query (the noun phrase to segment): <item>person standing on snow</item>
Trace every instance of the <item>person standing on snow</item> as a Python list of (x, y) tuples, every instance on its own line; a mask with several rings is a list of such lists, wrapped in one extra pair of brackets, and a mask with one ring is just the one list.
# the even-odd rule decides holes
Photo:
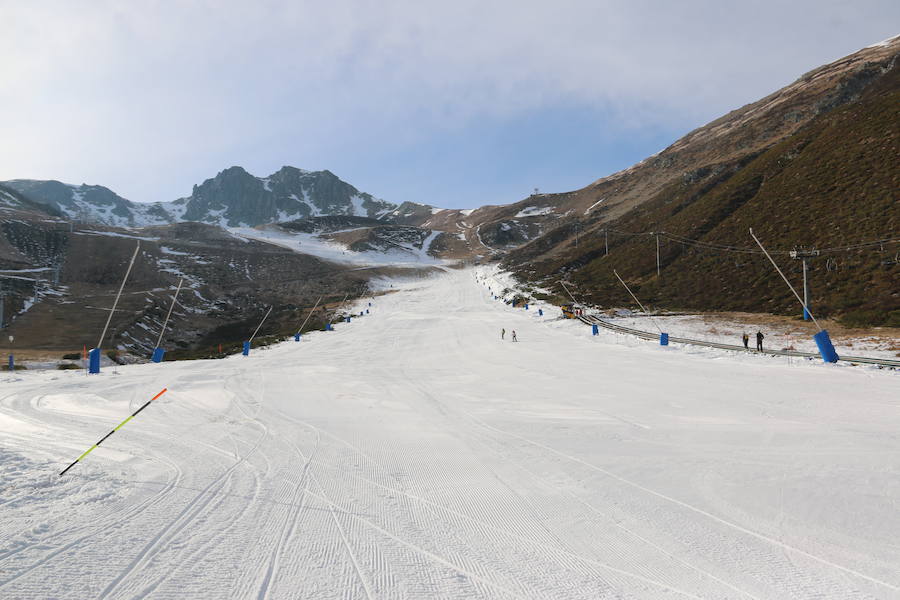
[(763, 340), (765, 336), (760, 332), (762, 331), (758, 331), (756, 335), (756, 339), (757, 351), (763, 352)]
[(745, 349), (749, 349), (748, 343), (749, 341), (749, 336), (745, 331), (742, 336), (743, 346), (744, 344)]
[(501, 340), (504, 340), (505, 338), (505, 328), (502, 328), (501, 331)]
[(512, 330), (511, 335), (512, 333), (512, 340), (513, 342), (517, 342), (517, 336), (515, 330)]

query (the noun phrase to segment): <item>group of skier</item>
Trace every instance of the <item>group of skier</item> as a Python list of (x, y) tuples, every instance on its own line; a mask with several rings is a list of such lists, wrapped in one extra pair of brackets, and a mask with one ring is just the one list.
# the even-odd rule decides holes
[[(511, 334), (511, 340), (512, 342), (516, 342), (518, 341), (516, 331), (512, 329)], [(505, 328), (501, 328), (501, 340), (505, 340), (505, 336), (506, 332)]]
[[(765, 336), (762, 332), (758, 330), (756, 334), (756, 350), (762, 352), (763, 350), (763, 340)], [(742, 338), (743, 344), (745, 348), (749, 350), (749, 345), (748, 347), (749, 339), (749, 334), (744, 331)]]

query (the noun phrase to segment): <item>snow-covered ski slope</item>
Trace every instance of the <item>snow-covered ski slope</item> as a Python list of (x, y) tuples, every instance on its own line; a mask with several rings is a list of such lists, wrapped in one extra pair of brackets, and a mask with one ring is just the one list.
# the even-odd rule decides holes
[[(271, 348), (221, 360), (131, 366), (89, 377), (76, 371), (3, 375), (0, 396), (0, 597), (9, 599), (68, 598), (361, 598), (683, 598), (900, 598), (900, 437), (900, 379), (892, 372), (667, 348), (607, 333), (593, 338), (588, 327), (494, 302), (469, 269), (394, 287), (395, 293), (377, 297), (369, 316)], [(167, 393), (60, 479), (56, 473), (164, 386)]]

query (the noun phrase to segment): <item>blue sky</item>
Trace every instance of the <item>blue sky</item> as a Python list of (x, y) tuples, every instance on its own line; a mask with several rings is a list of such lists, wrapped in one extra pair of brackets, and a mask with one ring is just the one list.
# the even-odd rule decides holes
[(537, 187), (544, 191), (574, 190), (657, 152), (688, 131), (793, 81), (806, 71), (900, 32), (900, 2), (751, 2), (455, 1), (451, 3), (405, 2), (139, 2), (0, 2), (5, 31), (0, 38), (0, 179), (35, 178), (104, 185), (134, 201), (170, 200), (190, 193), (192, 186), (234, 164), (264, 176), (285, 165), (330, 170), (362, 190), (394, 202), (415, 201), (460, 208), (517, 201)]

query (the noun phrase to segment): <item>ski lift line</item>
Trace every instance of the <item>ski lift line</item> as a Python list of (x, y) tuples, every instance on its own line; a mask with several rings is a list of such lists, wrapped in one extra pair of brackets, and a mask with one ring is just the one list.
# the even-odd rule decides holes
[(123, 279), (110, 312), (107, 320), (96, 347), (98, 349), (102, 347), (102, 343), (106, 333), (124, 287), (140, 249), (140, 241), (138, 241), (130, 261), (124, 278)]
[(302, 333), (303, 328), (307, 323), (311, 317), (311, 316), (321, 301), (323, 296), (320, 296), (317, 300), (315, 304), (309, 312), (300, 327), (297, 333)]
[(763, 245), (750, 228), (749, 233), (760, 247), (774, 267), (798, 300), (803, 308), (813, 321), (815, 325), (820, 331), (822, 330), (814, 316), (806, 304), (801, 298), (793, 286), (766, 250)]
[(148, 406), (152, 402), (164, 394), (167, 390), (167, 388), (163, 388), (159, 393), (145, 403), (133, 413), (114, 428), (82, 454), (62, 471), (59, 473), (59, 477), (63, 475), (76, 464), (82, 460), (91, 452), (105, 441), (109, 437), (121, 428)]
[(273, 304), (272, 307), (271, 305), (261, 321), (251, 337), (250, 336), (249, 342), (252, 342), (258, 332), (267, 318), (271, 312), (273, 308)]
[(182, 286), (183, 278), (180, 278), (179, 282), (171, 303), (156, 345), (156, 348), (159, 348), (173, 310), (177, 299), (178, 294)]
[(613, 273), (622, 284), (631, 296), (640, 307), (642, 311), (649, 316), (654, 325), (659, 331), (661, 334), (663, 333), (661, 329), (655, 319), (651, 316), (645, 308), (640, 302), (627, 285), (618, 274), (617, 271), (613, 270)]
[[(759, 250), (752, 248), (739, 247), (726, 244), (720, 244), (694, 239), (664, 231), (648, 232), (631, 232), (619, 230), (612, 228), (604, 228), (604, 231), (627, 236), (653, 236), (657, 235), (680, 243), (713, 250), (750, 254), (765, 254)], [(900, 243), (900, 238), (887, 238), (883, 239), (857, 243), (845, 246), (825, 248), (818, 250), (822, 253), (836, 253), (869, 248), (886, 244)], [(771, 250), (769, 255), (788, 255), (790, 250)]]

